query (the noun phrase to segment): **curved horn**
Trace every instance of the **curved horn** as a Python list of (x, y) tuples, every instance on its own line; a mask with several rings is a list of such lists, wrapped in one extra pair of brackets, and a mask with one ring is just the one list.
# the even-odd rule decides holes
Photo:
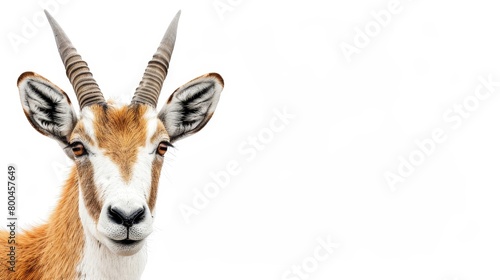
[(106, 103), (102, 93), (93, 77), (87, 64), (80, 56), (63, 30), (51, 15), (45, 10), (45, 13), (54, 35), (61, 59), (65, 67), (67, 76), (74, 89), (81, 109), (82, 109), (86, 106), (97, 103)]
[(156, 52), (153, 57), (149, 62), (143, 76), (142, 80), (137, 88), (131, 103), (138, 103), (147, 104), (156, 107), (159, 95), (164, 81), (167, 75), (170, 59), (174, 48), (176, 37), (178, 22), (181, 12), (179, 10), (171, 22)]

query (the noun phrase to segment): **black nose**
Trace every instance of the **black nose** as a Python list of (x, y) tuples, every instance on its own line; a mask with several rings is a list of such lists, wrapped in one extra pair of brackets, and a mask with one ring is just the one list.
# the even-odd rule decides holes
[(131, 214), (127, 215), (121, 209), (114, 207), (109, 206), (108, 211), (108, 215), (111, 220), (117, 224), (119, 224), (123, 225), (128, 228), (134, 225), (139, 223), (144, 219), (145, 215), (145, 207), (140, 208), (135, 210)]

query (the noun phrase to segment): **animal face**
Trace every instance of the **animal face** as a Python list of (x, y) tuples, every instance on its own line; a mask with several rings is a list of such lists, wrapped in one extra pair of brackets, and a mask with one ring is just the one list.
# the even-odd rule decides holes
[(105, 101), (87, 66), (60, 27), (48, 13), (47, 16), (54, 32), (62, 60), (66, 67), (68, 76), (74, 88), (80, 107), (80, 115), (76, 114), (70, 100), (65, 92), (45, 78), (32, 72), (25, 72), (19, 77), (18, 84), (22, 106), (27, 119), (37, 131), (56, 140), (63, 148), (67, 155), (74, 160), (77, 171), (79, 194), (79, 211), (81, 222), (86, 234), (103, 244), (111, 251), (119, 255), (131, 255), (137, 253), (142, 247), (146, 238), (153, 230), (154, 211), (157, 197), (160, 174), (165, 154), (175, 141), (199, 131), (212, 117), (223, 88), (223, 81), (219, 74), (211, 73), (199, 77), (178, 88), (159, 111), (156, 110), (157, 100), (167, 71), (174, 45), (179, 12), (170, 25), (157, 51), (150, 62), (132, 100), (129, 105), (118, 105)]
[(93, 106), (85, 108), (70, 137), (70, 147), (74, 152), (80, 186), (80, 216), (83, 221), (88, 221), (86, 229), (99, 241), (118, 254), (133, 254), (142, 246), (143, 241), (152, 231), (154, 209), (158, 190), (158, 183), (164, 155), (171, 142), (164, 126), (158, 118), (154, 109), (149, 106), (137, 104), (137, 105), (119, 107), (111, 106)]

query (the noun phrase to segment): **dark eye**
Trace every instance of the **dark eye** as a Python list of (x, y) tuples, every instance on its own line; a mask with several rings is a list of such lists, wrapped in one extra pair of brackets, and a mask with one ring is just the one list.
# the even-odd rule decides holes
[(79, 157), (87, 154), (87, 152), (85, 148), (82, 143), (78, 142), (75, 142), (71, 144), (71, 148), (75, 156), (75, 157)]
[(163, 154), (165, 154), (167, 150), (169, 145), (165, 142), (161, 142), (158, 146), (156, 151), (158, 155), (163, 156), (165, 155)]

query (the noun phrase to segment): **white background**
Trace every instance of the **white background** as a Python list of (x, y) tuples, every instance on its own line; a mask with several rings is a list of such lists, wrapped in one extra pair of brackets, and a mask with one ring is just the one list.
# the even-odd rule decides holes
[[(383, 27), (374, 20), (373, 14), (387, 9), (391, 0), (324, 1), (202, 0), (182, 1), (88, 1), (66, 0), (53, 13), (89, 65), (105, 96), (126, 100), (130, 98), (165, 29), (177, 10), (182, 9), (175, 51), (160, 101), (164, 102), (175, 88), (195, 77), (213, 71), (222, 74), (226, 85), (214, 117), (201, 132), (176, 144), (176, 149), (169, 152), (162, 174), (154, 232), (148, 240), (149, 259), (142, 279), (302, 279), (283, 275), (295, 265), (306, 265), (308, 279), (460, 280), (499, 279), (500, 241), (500, 160), (500, 90), (474, 104), (474, 92), (482, 77), (500, 81), (500, 19), (495, 1), (398, 1), (398, 10)], [(16, 86), (17, 77), (24, 71), (35, 71), (66, 90), (72, 100), (76, 100), (57, 52), (48, 23), (42, 23), (26, 37), (21, 33), (26, 24), (41, 14), (41, 4), (50, 0), (0, 3), (2, 96), (0, 118), (2, 130), (1, 169), (14, 162), (19, 170), (18, 217), (23, 228), (45, 222), (56, 203), (69, 161), (56, 143), (38, 133), (29, 125), (22, 112)], [(233, 160), (239, 164), (239, 174), (230, 177), (230, 183), (187, 223), (179, 209), (181, 205), (191, 205), (196, 192), (213, 181), (210, 173), (221, 172)], [(422, 155), (415, 141), (430, 138), (435, 129), (441, 129), (446, 139), (420, 160), (414, 171), (391, 189), (385, 177), (388, 171), (398, 175), (398, 167), (413, 155)], [(450, 108), (465, 101), (474, 106), (460, 125), (442, 118)], [(312, 258), (318, 245), (317, 238), (330, 239), (339, 245), (326, 260), (315, 263)], [(343, 52), (340, 44), (354, 45), (358, 28), (363, 31), (368, 26), (373, 31), (367, 42), (348, 58)], [(284, 111), (294, 116), (280, 131), (269, 129), (277, 111)], [(258, 151), (248, 142), (251, 137), (266, 141)], [(17, 47), (8, 39), (16, 34), (26, 40)], [(224, 2), (231, 9), (221, 14), (213, 6)], [(0, 209), (6, 208), (6, 190), (0, 192)], [(255, 151), (255, 158), (241, 151), (241, 147)], [(8, 216), (1, 210), (0, 218)]]

